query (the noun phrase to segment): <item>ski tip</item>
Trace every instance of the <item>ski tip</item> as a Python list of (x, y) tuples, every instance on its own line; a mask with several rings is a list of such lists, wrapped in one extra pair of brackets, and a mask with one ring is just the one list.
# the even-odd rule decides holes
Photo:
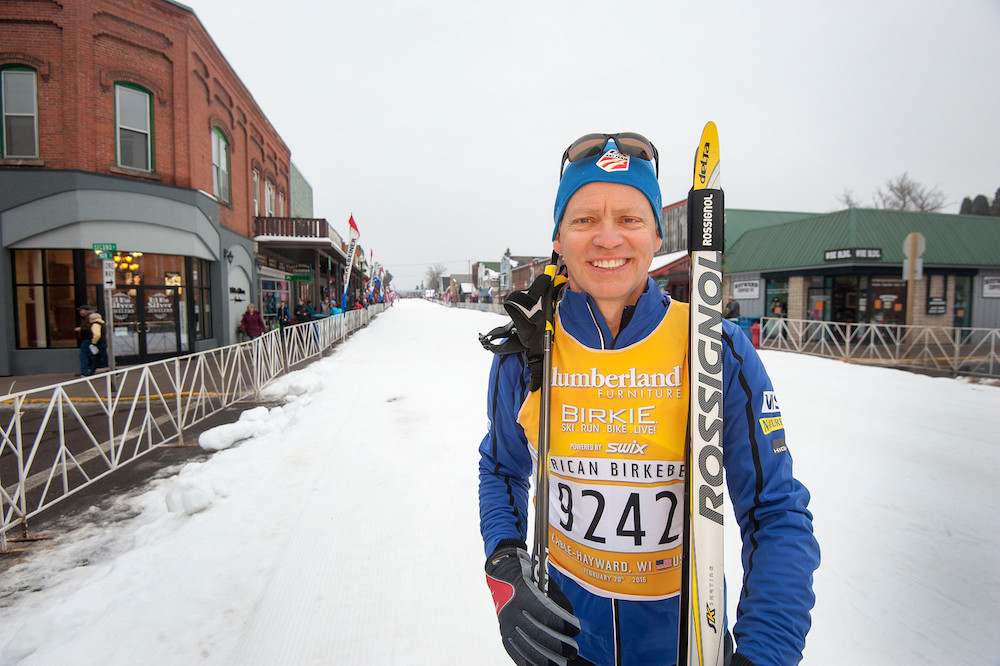
[(693, 189), (718, 189), (720, 181), (720, 162), (719, 143), (717, 127), (713, 121), (708, 121), (703, 130), (695, 158)]

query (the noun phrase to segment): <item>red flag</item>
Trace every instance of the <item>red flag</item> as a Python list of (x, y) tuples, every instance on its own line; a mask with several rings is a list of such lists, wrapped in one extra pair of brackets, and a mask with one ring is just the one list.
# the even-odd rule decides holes
[(360, 237), (360, 233), (358, 228), (353, 218), (353, 215), (351, 215), (349, 220), (350, 230), (351, 228), (350, 234), (352, 239), (356, 239)]

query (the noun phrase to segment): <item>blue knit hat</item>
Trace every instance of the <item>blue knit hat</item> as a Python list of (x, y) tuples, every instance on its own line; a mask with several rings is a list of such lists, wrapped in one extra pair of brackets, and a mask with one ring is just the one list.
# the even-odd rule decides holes
[(572, 162), (567, 162), (558, 188), (554, 210), (555, 227), (553, 233), (554, 240), (567, 204), (575, 192), (585, 185), (592, 182), (602, 182), (622, 184), (632, 186), (644, 194), (651, 206), (656, 219), (659, 236), (663, 236), (661, 216), (661, 194), (652, 162), (627, 155), (618, 151), (613, 139), (609, 139), (603, 154)]

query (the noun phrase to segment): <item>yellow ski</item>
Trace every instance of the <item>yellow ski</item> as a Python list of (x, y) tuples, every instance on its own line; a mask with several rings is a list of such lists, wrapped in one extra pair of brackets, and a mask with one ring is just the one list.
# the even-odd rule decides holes
[(686, 474), (685, 570), (683, 579), (678, 664), (685, 666), (722, 666), (724, 657), (724, 588), (723, 507), (725, 494), (721, 440), (723, 427), (722, 336), (722, 255), (724, 248), (723, 228), (725, 215), (724, 196), (720, 186), (720, 160), (717, 129), (713, 122), (707, 122), (695, 158), (693, 185), (688, 197), (688, 238), (691, 255), (691, 314), (689, 344), (690, 396)]

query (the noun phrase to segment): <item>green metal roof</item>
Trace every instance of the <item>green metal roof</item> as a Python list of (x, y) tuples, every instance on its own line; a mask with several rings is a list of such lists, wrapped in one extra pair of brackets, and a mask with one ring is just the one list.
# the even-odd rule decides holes
[(727, 249), (733, 246), (745, 232), (752, 230), (816, 216), (816, 213), (796, 212), (767, 211), (740, 209), (726, 209), (725, 241)]
[[(910, 212), (876, 209), (848, 209), (841, 211), (745, 230), (731, 243), (729, 233), (730, 214), (727, 210), (727, 250), (725, 256), (725, 271), (732, 273), (737, 272), (829, 266), (840, 264), (901, 264), (904, 258), (903, 243), (909, 232), (919, 232), (926, 238), (926, 250), (923, 256), (924, 266), (1000, 266), (1000, 219), (980, 216)], [(848, 248), (878, 248), (882, 250), (882, 259), (856, 259), (845, 261), (824, 261), (824, 251)]]

